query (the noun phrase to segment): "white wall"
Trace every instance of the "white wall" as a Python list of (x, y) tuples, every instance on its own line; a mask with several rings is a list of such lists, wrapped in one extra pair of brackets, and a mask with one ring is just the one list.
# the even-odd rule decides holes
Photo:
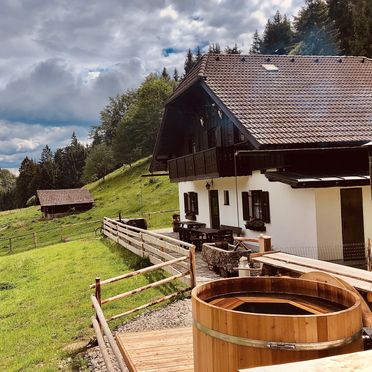
[(317, 239), (319, 259), (328, 260), (343, 259), (342, 225), (341, 218), (341, 205), (340, 188), (335, 187), (333, 188), (323, 188), (315, 189), (317, 229)]
[[(315, 189), (316, 199), (317, 225), (317, 238), (318, 242), (319, 258), (326, 260), (343, 259), (343, 249), (341, 211), (341, 187), (333, 187), (329, 188)], [(367, 244), (368, 238), (372, 238), (372, 205), (370, 187), (368, 186), (362, 186), (363, 204), (363, 213), (364, 225), (365, 243)]]
[[(238, 198), (239, 222), (237, 215), (236, 186), (236, 181), (234, 177), (230, 177), (214, 179), (212, 189), (219, 190), (220, 224), (242, 227), (246, 236), (257, 237), (261, 232), (246, 230), (244, 226), (245, 222), (243, 219), (241, 191), (256, 190), (269, 191), (269, 198), (271, 222), (266, 224), (266, 234), (272, 236), (274, 248), (308, 257), (317, 257), (316, 247), (317, 243), (316, 225), (315, 194), (312, 189), (293, 189), (289, 186), (278, 182), (269, 182), (264, 175), (257, 171), (250, 176), (238, 177)], [(205, 187), (206, 182), (212, 180), (204, 180), (200, 181), (179, 182), (179, 191), (181, 220), (185, 216), (183, 196), (185, 192), (194, 191), (198, 193), (199, 213), (197, 220), (210, 226), (208, 191)], [(223, 190), (229, 190), (230, 206), (224, 206)]]

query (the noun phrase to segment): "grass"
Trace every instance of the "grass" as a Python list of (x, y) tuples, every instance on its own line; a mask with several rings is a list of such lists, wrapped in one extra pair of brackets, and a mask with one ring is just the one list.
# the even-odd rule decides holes
[[(86, 212), (49, 220), (42, 220), (39, 206), (3, 212), (0, 213), (0, 255), (8, 255), (9, 247), (9, 237), (20, 236), (11, 240), (13, 251), (18, 252), (32, 248), (34, 244), (32, 232), (37, 232), (37, 245), (45, 245), (87, 235), (93, 236), (94, 231), (104, 216), (115, 217), (121, 212), (122, 217), (136, 217), (145, 215), (151, 228), (157, 227), (170, 226), (172, 212), (155, 214), (149, 218), (146, 213), (160, 211), (178, 209), (178, 196), (176, 184), (172, 184), (167, 177), (141, 178), (142, 174), (148, 173), (150, 158), (145, 158), (130, 166), (125, 166), (106, 176), (105, 182), (98, 181), (86, 186), (92, 193), (95, 201), (93, 208)], [(67, 227), (69, 224), (84, 223), (79, 225)]]
[[(62, 358), (66, 358), (67, 354), (64, 349), (67, 345), (82, 340), (86, 340), (94, 334), (90, 326), (90, 318), (93, 313), (91, 306), (89, 284), (94, 283), (94, 279), (98, 274), (103, 279), (137, 269), (144, 263), (141, 259), (124, 249), (110, 243), (106, 240), (85, 240), (60, 244), (0, 258), (0, 371), (34, 370), (49, 371), (56, 371)], [(144, 303), (157, 296), (173, 292), (174, 287), (168, 285), (155, 289), (151, 289), (130, 298), (107, 305), (104, 310), (106, 316), (123, 312)], [(151, 281), (158, 280), (163, 276), (162, 272), (138, 276), (102, 288), (103, 298), (144, 285)]]

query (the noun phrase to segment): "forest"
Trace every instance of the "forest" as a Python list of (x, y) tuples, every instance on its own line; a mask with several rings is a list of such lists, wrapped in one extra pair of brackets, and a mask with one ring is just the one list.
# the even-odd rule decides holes
[[(100, 179), (113, 170), (125, 164), (130, 164), (139, 159), (151, 155), (162, 116), (165, 102), (182, 79), (202, 56), (202, 49), (197, 46), (187, 51), (182, 75), (175, 68), (170, 75), (165, 67), (161, 73), (152, 73), (147, 76), (139, 87), (108, 98), (108, 104), (101, 110), (99, 123), (91, 127), (90, 137), (91, 141), (88, 146), (83, 146), (73, 132), (70, 144), (63, 148), (59, 148), (54, 151), (46, 144), (38, 160), (25, 157), (21, 164), (17, 178), (5, 169), (0, 169), (0, 210), (4, 210), (36, 204), (36, 189), (72, 188), (80, 187), (89, 182)], [(372, 0), (306, 0), (298, 14), (291, 19), (285, 14), (280, 14), (278, 10), (267, 22), (261, 35), (257, 30), (252, 37), (250, 54), (330, 55), (361, 55), (372, 58)], [(209, 45), (208, 53), (222, 53), (241, 54), (237, 44), (222, 49), (217, 41)]]

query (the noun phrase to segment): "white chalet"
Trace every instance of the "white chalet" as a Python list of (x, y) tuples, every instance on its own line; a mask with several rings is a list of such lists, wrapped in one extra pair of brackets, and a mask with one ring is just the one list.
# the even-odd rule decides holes
[(368, 155), (369, 147), (364, 145), (372, 140), (372, 60), (361, 57), (283, 56), (205, 54), (179, 85), (167, 103), (154, 151), (151, 171), (168, 170), (171, 181), (178, 182), (181, 217), (194, 215), (197, 220), (217, 228), (221, 225), (241, 227), (246, 236), (256, 236), (261, 232), (272, 236), (274, 247), (285, 252), (326, 260), (359, 260), (364, 258), (367, 240), (372, 237), (372, 207)]

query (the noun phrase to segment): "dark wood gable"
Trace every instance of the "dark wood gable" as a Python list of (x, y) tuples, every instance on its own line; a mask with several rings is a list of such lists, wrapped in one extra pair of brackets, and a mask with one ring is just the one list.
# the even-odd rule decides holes
[(172, 103), (167, 106), (166, 112), (163, 123), (162, 134), (158, 141), (157, 148), (155, 153), (157, 165), (156, 170), (169, 170), (171, 180), (175, 181), (201, 179), (211, 177), (234, 176), (234, 152), (238, 149), (248, 149), (252, 148), (245, 135), (228, 116), (222, 108), (198, 85)]

